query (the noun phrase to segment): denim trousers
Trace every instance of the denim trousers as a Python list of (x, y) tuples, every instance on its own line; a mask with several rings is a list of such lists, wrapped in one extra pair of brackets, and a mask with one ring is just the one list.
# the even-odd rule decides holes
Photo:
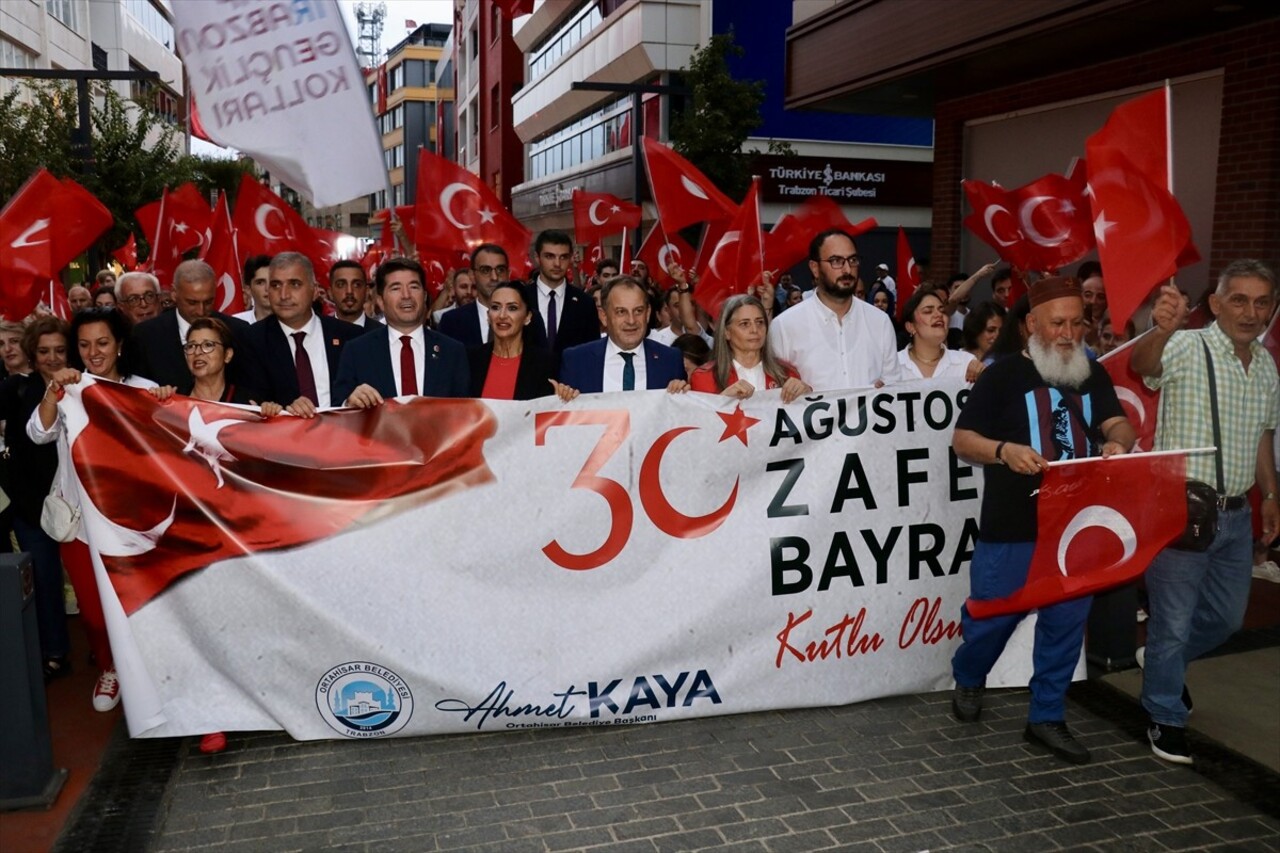
[[(1033, 652), (1033, 675), (1029, 685), (1031, 695), (1028, 723), (1065, 721), (1065, 695), (1079, 659), (1092, 598), (1085, 596), (1038, 609)], [(1027, 614), (1020, 613), (975, 620), (964, 606), (961, 620), (963, 641), (953, 657), (953, 675), (958, 686), (965, 687), (982, 686), (1015, 629)], [(997, 599), (1009, 596), (1025, 583), (1035, 542), (994, 543), (977, 540), (971, 564), (971, 596), (975, 599)]]
[(1195, 553), (1167, 548), (1158, 554), (1146, 574), (1149, 613), (1141, 700), (1153, 723), (1179, 727), (1186, 726), (1188, 712), (1181, 698), (1188, 663), (1222, 644), (1242, 626), (1252, 579), (1252, 542), (1251, 509), (1247, 508), (1219, 513), (1219, 531), (1208, 551)]
[(65, 657), (71, 652), (65, 609), (63, 573), (58, 544), (37, 525), (31, 525), (15, 514), (13, 518), (14, 531), (21, 550), (31, 555), (33, 567), (34, 592), (42, 659)]

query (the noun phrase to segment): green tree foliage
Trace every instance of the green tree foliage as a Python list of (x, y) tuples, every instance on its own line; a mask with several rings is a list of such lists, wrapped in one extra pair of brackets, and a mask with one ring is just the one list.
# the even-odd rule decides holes
[[(682, 73), (690, 92), (686, 109), (672, 119), (671, 136), (675, 150), (688, 159), (730, 197), (738, 201), (745, 193), (751, 181), (751, 162), (759, 150), (742, 151), (743, 143), (762, 122), (760, 111), (765, 99), (765, 83), (761, 80), (737, 80), (729, 72), (728, 57), (744, 55), (743, 48), (735, 43), (731, 33), (713, 35), (708, 43), (694, 52), (689, 65)], [(770, 141), (769, 153), (792, 153), (788, 144)]]
[(107, 252), (125, 243), (131, 230), (138, 235), (140, 245), (145, 245), (135, 220), (134, 210), (160, 198), (164, 189), (192, 180), (206, 195), (215, 189), (234, 192), (243, 174), (253, 168), (249, 161), (232, 161), (186, 155), (181, 149), (182, 138), (177, 128), (164, 122), (153, 112), (122, 98), (109, 86), (97, 86), (91, 114), (92, 158), (86, 167), (71, 142), (78, 121), (76, 88), (71, 84), (27, 82), (30, 100), (20, 98), (17, 88), (0, 99), (0, 200), (7, 200), (42, 166), (58, 177), (69, 177), (81, 183), (111, 211), (116, 223), (100, 240), (97, 249)]

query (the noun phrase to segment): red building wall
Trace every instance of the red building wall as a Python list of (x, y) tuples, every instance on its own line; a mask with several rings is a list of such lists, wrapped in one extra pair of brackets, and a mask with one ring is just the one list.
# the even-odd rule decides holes
[(1209, 258), (1212, 277), (1234, 258), (1250, 257), (1274, 263), (1280, 260), (1280, 49), (1280, 20), (1271, 21), (1112, 62), (937, 104), (936, 113), (933, 222), (931, 258), (932, 269), (945, 273), (958, 269), (961, 223), (966, 211), (959, 188), (962, 177), (964, 123), (968, 120), (1127, 88), (1219, 68), (1223, 69), (1223, 95), (1213, 230), (1209, 240), (1197, 234), (1197, 245)]
[(497, 191), (504, 204), (510, 209), (512, 187), (522, 182), (524, 165), (523, 146), (514, 130), (511, 99), (523, 82), (524, 65), (522, 53), (511, 38), (511, 21), (498, 10), (496, 0), (481, 0), (478, 23), (480, 44), (479, 85), (480, 114), (479, 143), (479, 164), (481, 178)]

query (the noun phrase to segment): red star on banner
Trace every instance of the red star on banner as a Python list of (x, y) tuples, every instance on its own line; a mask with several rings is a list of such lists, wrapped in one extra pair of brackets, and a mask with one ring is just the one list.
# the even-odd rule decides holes
[(717, 412), (718, 416), (725, 422), (725, 429), (718, 442), (723, 442), (734, 437), (738, 438), (744, 446), (748, 446), (747, 430), (761, 421), (759, 419), (748, 416), (742, 411), (739, 403), (733, 412), (728, 414), (721, 412)]

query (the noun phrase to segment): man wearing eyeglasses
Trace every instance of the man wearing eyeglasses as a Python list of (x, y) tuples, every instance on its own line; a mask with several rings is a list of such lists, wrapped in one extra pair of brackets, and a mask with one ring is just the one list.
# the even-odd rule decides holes
[(810, 243), (809, 268), (816, 284), (815, 296), (789, 308), (773, 322), (769, 334), (776, 355), (794, 366), (817, 391), (857, 388), (894, 382), (900, 378), (895, 332), (888, 315), (855, 296), (859, 280), (860, 259), (852, 237), (842, 229), (831, 229), (818, 234)]
[(115, 292), (117, 302), (122, 311), (136, 324), (155, 317), (160, 313), (160, 283), (151, 273), (136, 271), (124, 273), (115, 283)]
[(182, 349), (192, 322), (203, 317), (214, 317), (223, 322), (233, 334), (237, 356), (234, 364), (228, 366), (228, 379), (234, 382), (241, 379), (239, 367), (252, 360), (252, 351), (245, 338), (250, 324), (214, 310), (217, 290), (216, 274), (210, 265), (200, 260), (187, 260), (179, 264), (174, 273), (173, 286), (175, 308), (136, 325), (133, 332), (135, 349), (139, 357), (138, 373), (166, 386), (185, 387), (193, 381)]
[(509, 271), (508, 256), (503, 248), (495, 244), (486, 243), (476, 247), (472, 254), (472, 277), (475, 296), (473, 300), (446, 311), (441, 315), (438, 324), (438, 331), (469, 347), (487, 344), (489, 331), (488, 308), (491, 296), (498, 283), (508, 281)]

